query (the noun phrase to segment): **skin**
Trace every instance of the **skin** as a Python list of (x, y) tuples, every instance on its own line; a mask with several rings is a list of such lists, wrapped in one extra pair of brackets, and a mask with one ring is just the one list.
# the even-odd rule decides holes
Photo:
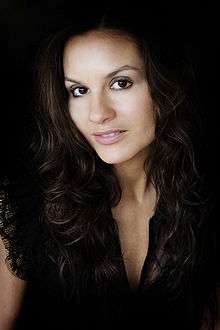
[[(154, 114), (154, 105), (149, 93), (149, 89), (143, 73), (143, 61), (134, 44), (129, 39), (98, 32), (92, 32), (86, 35), (72, 38), (66, 46), (64, 54), (64, 71), (66, 76), (81, 82), (80, 86), (88, 87), (89, 93), (74, 99), (69, 89), (77, 84), (66, 81), (66, 86), (70, 93), (69, 106), (71, 117), (81, 132), (96, 151), (102, 160), (109, 164), (113, 164), (123, 187), (124, 201), (130, 201), (129, 213), (126, 207), (127, 203), (121, 203), (116, 212), (120, 221), (126, 212), (126, 223), (119, 223), (120, 234), (126, 269), (132, 286), (136, 288), (140, 275), (140, 271), (145, 257), (148, 244), (148, 231), (143, 224), (147, 225), (145, 215), (143, 220), (142, 215), (147, 213), (148, 205), (143, 206), (142, 200), (146, 200), (146, 192), (151, 205), (154, 205), (154, 199), (150, 193), (150, 188), (146, 188), (146, 179), (143, 169), (143, 162), (147, 156), (149, 144), (153, 141), (155, 129)], [(5, 262), (7, 254), (3, 241), (0, 237), (0, 329), (8, 330), (13, 328), (20, 309), (26, 286), (26, 282), (13, 275), (9, 270)], [(91, 134), (98, 131), (110, 128), (120, 128), (128, 130), (126, 137), (118, 143), (106, 146), (98, 144), (93, 138)], [(112, 79), (125, 76), (134, 82), (131, 88), (117, 90), (119, 84), (115, 83), (112, 89)], [(124, 70), (108, 78), (104, 78), (111, 72), (124, 65), (130, 65), (142, 69), (138, 71), (132, 70)], [(220, 323), (219, 318), (214, 329), (220, 330)], [(204, 324), (200, 330), (206, 330), (208, 326)], [(131, 222), (135, 219), (135, 225)], [(128, 253), (132, 251), (133, 255)]]
[[(155, 205), (155, 193), (151, 186), (146, 188), (146, 175), (144, 171), (144, 162), (148, 154), (148, 149), (155, 136), (154, 105), (145, 76), (144, 63), (136, 46), (131, 39), (113, 34), (106, 33), (102, 31), (91, 31), (85, 35), (76, 36), (69, 40), (65, 47), (63, 60), (64, 66), (65, 85), (69, 93), (69, 109), (72, 120), (103, 161), (113, 165), (122, 187), (122, 199), (116, 208), (112, 209), (113, 216), (117, 220), (124, 263), (130, 287), (134, 290), (138, 287), (142, 269), (148, 247), (149, 220)], [(103, 145), (96, 142), (92, 134), (98, 131), (103, 131), (114, 128), (118, 128), (127, 130), (123, 138), (116, 143), (109, 145)]]
[(10, 330), (14, 329), (18, 317), (20, 312), (26, 287), (26, 282), (20, 279), (10, 271), (5, 261), (7, 254), (3, 241), (0, 236), (0, 330)]
[[(125, 265), (130, 283), (133, 288), (137, 287), (141, 270), (148, 246), (148, 231), (146, 219), (146, 214), (152, 215), (151, 211), (155, 203), (155, 191), (152, 187), (146, 187), (146, 176), (143, 170), (143, 165), (148, 153), (148, 149), (155, 136), (155, 125), (154, 114), (156, 107), (151, 98), (148, 85), (143, 72), (143, 60), (133, 42), (127, 38), (99, 31), (91, 31), (85, 35), (73, 37), (67, 44), (64, 51), (64, 75), (81, 83), (79, 84), (65, 80), (66, 87), (69, 92), (69, 109), (71, 117), (78, 128), (103, 161), (109, 164), (113, 164), (122, 186), (122, 201), (113, 213), (117, 216)], [(97, 143), (92, 136), (93, 132), (106, 130), (112, 128), (119, 128), (128, 130), (126, 136), (119, 142), (112, 145), (102, 145)], [(127, 77), (134, 83), (130, 88), (119, 89), (118, 83), (112, 83), (118, 78)], [(87, 88), (80, 91), (86, 94), (78, 98), (74, 98), (71, 93), (71, 89), (78, 86)], [(123, 70), (108, 78), (107, 75), (125, 65), (130, 65), (141, 70)], [(220, 330), (220, 318), (216, 321), (215, 330)], [(208, 329), (204, 322), (200, 330)], [(79, 94), (79, 90), (74, 91)], [(218, 291), (219, 302), (220, 295)]]
[[(63, 62), (66, 87), (69, 93), (69, 109), (71, 117), (78, 128), (103, 161), (113, 165), (121, 184), (123, 193), (123, 200), (132, 200), (141, 205), (153, 187), (146, 187), (146, 176), (143, 169), (149, 146), (155, 137), (155, 125), (154, 114), (155, 108), (145, 76), (143, 60), (134, 42), (130, 38), (100, 31), (91, 31), (87, 34), (72, 37), (65, 46)], [(123, 139), (111, 145), (102, 145), (95, 141), (92, 133), (112, 128), (118, 128), (127, 130)], [(117, 72), (116, 71), (125, 66), (130, 66)], [(124, 78), (124, 82), (119, 81)]]

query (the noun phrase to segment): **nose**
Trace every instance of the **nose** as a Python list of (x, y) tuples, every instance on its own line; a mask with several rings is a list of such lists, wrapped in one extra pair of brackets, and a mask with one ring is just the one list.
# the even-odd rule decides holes
[(103, 123), (105, 121), (113, 119), (115, 116), (115, 110), (112, 105), (110, 101), (111, 100), (108, 100), (106, 96), (102, 95), (93, 95), (93, 96), (91, 99), (90, 105), (89, 120), (92, 122), (99, 124)]

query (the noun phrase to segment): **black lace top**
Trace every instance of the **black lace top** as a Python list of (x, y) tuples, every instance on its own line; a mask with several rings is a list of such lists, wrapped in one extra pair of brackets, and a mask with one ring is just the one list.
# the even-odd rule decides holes
[(54, 329), (107, 329), (128, 324), (136, 329), (146, 326), (149, 329), (160, 329), (164, 328), (182, 330), (199, 329), (198, 313), (195, 308), (195, 299), (192, 292), (185, 292), (171, 299), (166, 294), (163, 288), (163, 281), (158, 281), (146, 290), (144, 279), (150, 262), (154, 255), (161, 215), (158, 209), (150, 221), (149, 244), (149, 250), (143, 268), (139, 287), (134, 293), (130, 289), (125, 270), (123, 270), (123, 281), (117, 284), (117, 288), (110, 287), (107, 294), (99, 295), (88, 293), (79, 302), (73, 297), (69, 300), (65, 300), (62, 291), (58, 270), (47, 254), (47, 249), (50, 237), (45, 227), (41, 222), (39, 214), (39, 198), (35, 190), (22, 179), (10, 183), (8, 178), (2, 178), (0, 189), (0, 235), (3, 239), (8, 252), (7, 263), (10, 270), (17, 276), (28, 281), (27, 289), (21, 314), (16, 329)]

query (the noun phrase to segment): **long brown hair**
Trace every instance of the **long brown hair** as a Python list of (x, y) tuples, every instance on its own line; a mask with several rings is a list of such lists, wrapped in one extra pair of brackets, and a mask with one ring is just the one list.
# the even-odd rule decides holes
[[(117, 254), (118, 250), (117, 228), (110, 209), (119, 203), (122, 193), (120, 185), (111, 165), (105, 163), (101, 160), (71, 119), (68, 109), (68, 95), (64, 84), (63, 61), (63, 51), (66, 43), (72, 35), (85, 33), (88, 29), (77, 31), (76, 27), (70, 26), (48, 37), (37, 58), (36, 73), (36, 109), (34, 114), (36, 125), (36, 132), (31, 146), (37, 166), (40, 185), (43, 198), (42, 216), (53, 238), (50, 250), (50, 256), (58, 266), (63, 280), (71, 274), (73, 291), (85, 286), (89, 275), (97, 283), (106, 283), (120, 276), (120, 259)], [(203, 177), (199, 172), (193, 140), (198, 131), (198, 118), (187, 93), (186, 80), (186, 71), (178, 76), (158, 60), (156, 48), (153, 48), (152, 40), (148, 40), (143, 31), (141, 35), (127, 29), (112, 25), (104, 20), (93, 28), (130, 37), (139, 48), (145, 62), (146, 76), (153, 101), (158, 105), (155, 115), (156, 125), (155, 140), (152, 142), (149, 157), (144, 165), (148, 180), (154, 184), (158, 199), (157, 208), (160, 212), (161, 218), (158, 234), (158, 241), (155, 260), (153, 261), (147, 277), (149, 283), (153, 283), (162, 278), (166, 279), (164, 283), (169, 292), (179, 293), (199, 279), (199, 274), (208, 260), (207, 244), (205, 230), (210, 210), (209, 196), (204, 193)]]

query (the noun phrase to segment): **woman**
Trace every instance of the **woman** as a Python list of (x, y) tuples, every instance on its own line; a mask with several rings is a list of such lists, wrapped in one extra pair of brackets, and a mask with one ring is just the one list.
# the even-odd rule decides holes
[[(161, 46), (154, 34), (146, 33), (143, 26), (131, 27), (130, 21), (121, 26), (118, 21), (106, 17), (97, 24), (81, 28), (68, 27), (51, 36), (40, 53), (37, 66), (36, 122), (37, 128), (32, 146), (37, 172), (37, 207), (32, 207), (28, 215), (32, 225), (22, 214), (18, 222), (19, 207), (14, 206), (15, 213), (7, 218), (7, 212), (2, 212), (1, 233), (8, 255), (9, 269), (22, 279), (22, 293), (27, 279), (29, 285), (18, 325), (48, 329), (73, 328), (79, 322), (82, 328), (106, 328), (126, 323), (138, 327), (144, 320), (149, 328), (160, 329), (162, 325), (171, 329), (213, 329), (216, 316), (215, 289), (214, 263), (210, 219), (212, 205), (203, 192), (203, 183), (197, 169), (193, 143), (193, 110), (186, 93), (185, 76), (177, 75), (167, 61), (160, 63), (157, 55), (161, 53)], [(16, 193), (8, 191), (7, 184), (3, 188), (5, 208), (16, 199)], [(27, 193), (21, 197), (36, 200)], [(20, 294), (16, 301), (21, 302)]]

